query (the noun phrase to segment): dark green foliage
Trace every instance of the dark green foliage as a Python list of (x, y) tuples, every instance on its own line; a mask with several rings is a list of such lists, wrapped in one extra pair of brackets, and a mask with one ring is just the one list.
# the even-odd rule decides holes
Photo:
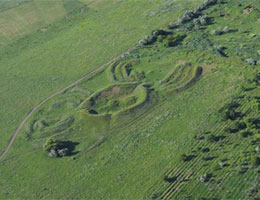
[(216, 157), (210, 156), (205, 156), (201, 159), (205, 161), (210, 161), (214, 159)]
[(150, 45), (157, 41), (157, 38), (160, 36), (165, 36), (173, 34), (170, 32), (165, 31), (161, 29), (157, 29), (159, 30), (155, 30), (151, 32), (151, 35), (147, 36), (143, 39), (139, 41), (139, 44), (142, 46)]
[[(201, 11), (206, 9), (213, 5), (215, 5), (217, 2), (217, 0), (207, 0), (205, 1), (195, 9), (193, 10), (189, 10), (184, 12), (183, 16), (178, 19), (178, 24), (181, 25), (194, 19), (200, 17), (200, 19), (196, 22), (195, 23), (199, 22), (202, 25), (206, 25), (207, 23), (207, 17), (199, 16), (201, 15)], [(175, 28), (175, 25), (173, 24), (169, 24), (169, 28), (171, 28), (171, 27)]]
[[(247, 193), (249, 197), (256, 196), (259, 194), (260, 190), (260, 181), (257, 181), (253, 183), (251, 187), (247, 190)], [(257, 200), (260, 198), (255, 198), (253, 199)]]
[(252, 129), (260, 129), (260, 120), (257, 118), (249, 118), (245, 120), (247, 121), (246, 122), (247, 126), (251, 128)]
[(203, 148), (201, 151), (204, 153), (209, 152), (211, 150), (208, 148)]
[(204, 15), (200, 16), (200, 17), (193, 20), (193, 23), (194, 25), (203, 26), (207, 25), (209, 23), (209, 19), (207, 15)]
[(220, 115), (222, 120), (226, 121), (227, 120), (234, 120), (240, 117), (241, 117), (242, 114), (236, 110), (240, 105), (236, 102), (232, 102), (230, 103), (229, 103), (223, 106), (219, 111)]
[(249, 136), (253, 135), (253, 133), (249, 131), (245, 130), (247, 131), (244, 131), (240, 132), (241, 137), (245, 138)]
[(173, 176), (175, 177), (171, 177), (165, 176), (164, 179), (164, 181), (171, 183), (175, 182), (177, 179), (177, 177)]
[(260, 156), (255, 156), (254, 161), (255, 166), (260, 166)]
[(190, 161), (196, 157), (197, 156), (193, 155), (182, 154), (181, 156), (181, 160), (185, 162), (186, 162)]
[(88, 114), (93, 114), (94, 115), (98, 114), (98, 112), (92, 109), (91, 108), (88, 112), (90, 113)]
[(44, 145), (44, 149), (48, 152), (52, 151), (50, 150), (54, 150), (56, 151), (62, 147), (62, 142), (54, 139), (52, 138), (48, 138), (45, 144)]
[(75, 148), (75, 146), (79, 144), (80, 143), (68, 141), (62, 141), (51, 138), (48, 138), (46, 142), (43, 147), (44, 147), (45, 151), (47, 151), (49, 156), (52, 157), (61, 157), (73, 155), (77, 153), (78, 152), (73, 152)]
[(185, 12), (182, 17), (181, 16), (178, 20), (178, 22), (181, 26), (182, 24), (191, 20), (198, 16), (193, 10), (188, 10), (190, 11), (185, 11)]
[(175, 22), (172, 22), (168, 24), (168, 28), (170, 29), (174, 29), (180, 26)]
[(218, 29), (216, 30), (212, 30), (211, 34), (214, 35), (221, 35), (222, 33), (222, 31)]
[(212, 42), (208, 39), (208, 35), (203, 32), (199, 32), (194, 32), (189, 34), (186, 38), (184, 42), (185, 47), (191, 50), (195, 50), (197, 49), (201, 50), (205, 50), (211, 47), (212, 46)]
[(250, 72), (251, 73), (246, 74), (245, 80), (242, 85), (242, 89), (245, 91), (249, 91), (254, 89), (258, 87), (260, 84), (260, 71), (257, 69), (255, 69)]
[(225, 137), (226, 136), (221, 136), (209, 135), (207, 139), (208, 139), (209, 142), (218, 142), (224, 139)]
[(205, 174), (201, 176), (200, 175), (199, 181), (202, 182), (208, 182), (212, 176), (212, 174), (207, 173)]
[(246, 128), (246, 126), (247, 128), (246, 123), (239, 121), (235, 121), (234, 123), (233, 121), (227, 129), (227, 131), (231, 133), (235, 133)]
[(145, 38), (139, 41), (139, 44), (142, 46), (150, 45), (154, 43), (156, 41), (157, 37), (155, 36), (146, 36)]
[(253, 58), (249, 58), (245, 60), (248, 64), (252, 65), (256, 65), (256, 60), (253, 59)]
[(217, 2), (217, 0), (206, 0), (196, 8), (196, 10), (201, 11), (206, 9), (210, 6), (215, 5)]
[(223, 32), (226, 33), (230, 32), (230, 30), (228, 26), (226, 26), (223, 28)]
[(176, 46), (182, 42), (186, 36), (186, 34), (181, 33), (177, 33), (179, 34), (169, 35), (167, 36), (163, 42), (165, 47), (172, 47)]

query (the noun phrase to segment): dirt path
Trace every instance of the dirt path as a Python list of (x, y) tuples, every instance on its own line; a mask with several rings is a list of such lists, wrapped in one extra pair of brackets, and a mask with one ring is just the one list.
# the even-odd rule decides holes
[(6, 154), (7, 154), (14, 142), (17, 136), (23, 127), (25, 123), (39, 107), (45, 103), (52, 98), (70, 88), (71, 88), (87, 78), (91, 77), (93, 75), (98, 72), (102, 70), (108, 65), (110, 64), (117, 59), (130, 52), (134, 50), (137, 46), (134, 46), (111, 60), (97, 68), (91, 72), (67, 86), (57, 91), (40, 102), (35, 106), (32, 109), (26, 116), (17, 128), (12, 136), (5, 149), (0, 155), (0, 160), (2, 160)]

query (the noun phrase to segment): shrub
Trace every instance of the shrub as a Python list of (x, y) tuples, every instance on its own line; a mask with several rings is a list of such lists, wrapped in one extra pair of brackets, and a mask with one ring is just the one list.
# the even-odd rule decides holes
[(213, 160), (215, 157), (211, 156), (204, 156), (202, 159), (202, 160), (207, 161)]
[(217, 0), (205, 0), (204, 3), (206, 6), (209, 6), (217, 4)]
[(259, 129), (260, 127), (260, 120), (257, 118), (249, 118), (245, 120), (246, 123), (248, 127), (252, 128), (253, 129)]
[(198, 18), (201, 25), (207, 25), (209, 21), (209, 19), (207, 15), (202, 15), (204, 16), (201, 16)]
[(211, 34), (214, 35), (221, 35), (223, 33), (219, 30), (212, 30)]
[(226, 166), (226, 164), (224, 162), (220, 161), (219, 164), (220, 167), (222, 168)]
[(256, 65), (256, 60), (253, 59), (253, 58), (249, 58), (245, 60), (248, 64), (252, 65)]
[(210, 151), (210, 149), (208, 148), (203, 148), (201, 151), (204, 153), (206, 153)]
[(142, 46), (153, 44), (156, 40), (158, 38), (155, 36), (146, 36), (145, 38), (139, 41), (139, 44)]
[(144, 46), (154, 44), (152, 43), (156, 42), (157, 39), (159, 35), (161, 35), (165, 36), (171, 34), (171, 32), (168, 32), (161, 29), (157, 29), (159, 30), (155, 30), (151, 32), (151, 35), (147, 36), (143, 39), (139, 41), (139, 45)]
[(178, 27), (178, 24), (175, 22), (170, 22), (168, 25), (169, 30), (170, 29), (173, 29)]
[(226, 48), (220, 45), (217, 45), (216, 48), (218, 51), (222, 51)]
[(51, 157), (58, 157), (58, 155), (56, 151), (52, 149), (51, 149), (48, 154), (50, 158)]
[(225, 26), (223, 29), (224, 34), (225, 33), (228, 33), (230, 30), (228, 26)]
[(175, 182), (177, 179), (177, 177), (176, 176), (172, 177), (165, 176), (164, 179), (164, 181), (171, 183)]
[(185, 21), (182, 17), (180, 18), (178, 18), (178, 23), (179, 25), (183, 25), (183, 24)]
[(49, 156), (52, 157), (63, 157), (68, 155), (73, 151), (75, 146), (78, 143), (74, 143), (69, 141), (62, 141), (56, 140), (52, 138), (50, 138), (46, 140), (46, 142), (43, 147), (44, 147), (45, 151), (47, 151)]
[(252, 135), (253, 133), (247, 130), (245, 131), (240, 132), (241, 137), (245, 138)]
[(236, 107), (237, 109), (240, 105), (238, 103), (234, 102), (230, 103), (229, 103), (223, 106), (219, 111), (220, 115), (222, 119), (223, 120), (225, 121), (231, 119), (229, 120), (234, 120), (240, 117), (241, 117), (241, 113), (237, 112), (236, 111)]
[(202, 15), (204, 16), (200, 16), (200, 17), (193, 20), (193, 24), (196, 26), (197, 24), (197, 26), (201, 25), (204, 26), (208, 24), (209, 20), (208, 16), (206, 15)]
[(203, 3), (198, 6), (196, 10), (201, 11), (208, 8), (208, 7), (216, 4), (217, 2), (217, 0), (205, 0)]
[(195, 155), (190, 155), (182, 154), (181, 157), (182, 161), (187, 162), (192, 160), (192, 159), (196, 157)]
[(194, 30), (200, 30), (200, 25), (195, 25), (194, 28)]
[(171, 34), (170, 32), (165, 31), (161, 29), (156, 30), (152, 31), (151, 35), (157, 37), (160, 35), (161, 35), (165, 36)]
[(208, 135), (208, 139), (207, 137), (208, 141), (213, 142), (217, 142), (222, 140), (226, 137), (224, 136), (220, 136), (210, 135), (209, 137)]
[(51, 150), (52, 150), (56, 151), (60, 145), (60, 142), (54, 139), (50, 138), (49, 137), (46, 141), (46, 142), (43, 147), (44, 147), (45, 150), (49, 152), (51, 152)]
[(158, 43), (159, 42), (162, 42), (166, 37), (167, 36), (159, 35), (157, 38)]
[(61, 157), (63, 157), (67, 155), (69, 151), (69, 149), (67, 148), (62, 148), (64, 149), (59, 149), (57, 150), (57, 154)]
[(231, 133), (235, 133), (246, 128), (247, 127), (245, 123), (243, 122), (235, 121), (237, 122), (231, 123), (232, 124), (228, 127), (228, 131)]
[(197, 19), (193, 19), (194, 26), (195, 25), (200, 25), (200, 21), (199, 18), (195, 18)]
[(207, 173), (205, 174), (201, 176), (200, 175), (199, 181), (202, 182), (208, 182), (212, 176), (213, 175)]
[(189, 11), (185, 11), (185, 14), (184, 12), (182, 19), (183, 17), (184, 21), (188, 21), (192, 19), (196, 16), (194, 12), (192, 11), (194, 10), (187, 10)]
[(178, 34), (172, 35), (168, 35), (165, 40), (164, 42), (164, 46), (168, 47), (172, 47), (179, 44), (186, 36), (185, 34), (179, 33)]
[(178, 24), (181, 25), (184, 23), (189, 21), (197, 17), (198, 17), (198, 16), (200, 12), (198, 9), (194, 9), (196, 10), (189, 10), (184, 12), (183, 16), (178, 19)]

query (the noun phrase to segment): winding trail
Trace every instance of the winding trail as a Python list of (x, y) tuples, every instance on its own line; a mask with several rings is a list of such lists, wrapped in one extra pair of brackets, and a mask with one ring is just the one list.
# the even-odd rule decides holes
[(17, 136), (23, 127), (26, 121), (31, 117), (34, 112), (38, 110), (38, 108), (52, 98), (70, 88), (71, 88), (79, 83), (84, 80), (91, 77), (93, 75), (98, 72), (103, 70), (105, 67), (113, 62), (117, 59), (121, 57), (125, 54), (129, 53), (135, 49), (136, 49), (137, 45), (135, 45), (135, 46), (127, 50), (111, 60), (92, 71), (85, 75), (81, 78), (75, 81), (69, 85), (57, 91), (40, 102), (32, 108), (32, 109), (26, 116), (17, 128), (13, 134), (7, 145), (5, 149), (0, 155), (0, 160), (2, 160), (9, 151), (13, 144)]

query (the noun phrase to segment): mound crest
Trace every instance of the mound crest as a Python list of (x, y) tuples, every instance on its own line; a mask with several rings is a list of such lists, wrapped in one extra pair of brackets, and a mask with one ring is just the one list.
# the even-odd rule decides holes
[(177, 64), (179, 65), (175, 66), (173, 70), (162, 80), (161, 81), (161, 88), (167, 92), (178, 92), (186, 89), (191, 86), (198, 80), (201, 75), (203, 70), (202, 67), (194, 67), (191, 63), (185, 62), (186, 63)]
[(132, 72), (133, 66), (134, 65), (139, 63), (139, 61), (137, 60), (126, 60), (122, 61), (118, 60), (120, 61), (116, 61), (109, 66), (108, 73), (109, 80), (110, 80), (113, 82), (126, 82), (137, 81), (141, 79), (137, 72)]

